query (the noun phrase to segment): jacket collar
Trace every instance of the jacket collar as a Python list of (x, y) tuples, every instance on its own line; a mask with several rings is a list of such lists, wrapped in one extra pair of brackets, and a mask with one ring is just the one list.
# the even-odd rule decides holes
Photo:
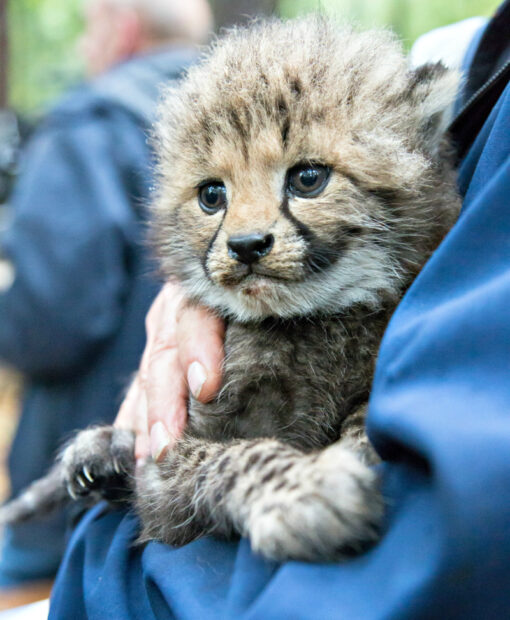
[(479, 40), (472, 56), (472, 61), (468, 70), (466, 83), (460, 101), (460, 110), (448, 129), (456, 148), (457, 156), (459, 161), (464, 157), (484, 124), (494, 106), (506, 87), (510, 79), (510, 40), (508, 36), (510, 25), (510, 0), (505, 0), (485, 29)]

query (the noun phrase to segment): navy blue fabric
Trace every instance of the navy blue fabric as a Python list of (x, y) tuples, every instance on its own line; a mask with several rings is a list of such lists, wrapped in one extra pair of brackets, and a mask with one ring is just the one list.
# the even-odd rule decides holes
[(291, 562), (278, 566), (253, 555), (246, 540), (234, 544), (205, 539), (176, 550), (152, 542), (140, 550), (132, 545), (137, 519), (121, 512), (104, 515), (100, 506), (76, 530), (56, 583), (49, 618), (99, 619), (108, 616), (123, 618), (242, 619), (321, 618), (344, 620), (446, 618), (500, 619), (508, 616), (510, 608), (510, 325), (510, 86), (495, 108), (459, 170), (464, 206), (458, 222), (418, 277), (392, 319), (381, 347), (368, 418), (369, 434), (383, 458), (382, 473), (389, 514), (385, 536), (378, 546), (363, 556), (338, 565), (314, 565)]
[[(192, 57), (190, 50), (178, 49), (143, 57), (123, 64), (96, 82), (81, 88), (52, 111), (26, 150), (22, 173), (12, 198), (13, 224), (1, 240), (1, 251), (13, 263), (16, 275), (13, 285), (0, 295), (0, 359), (25, 373), (25, 386), (21, 422), (9, 457), (11, 484), (14, 495), (49, 467), (61, 442), (75, 429), (100, 421), (113, 421), (125, 387), (136, 368), (145, 342), (144, 318), (157, 289), (154, 264), (149, 258), (145, 238), (145, 209), (151, 183), (152, 155), (147, 136), (159, 85), (169, 77), (173, 79)], [(64, 548), (64, 515), (38, 524), (32, 523), (8, 529), (4, 538), (0, 571), (0, 585), (55, 574)]]

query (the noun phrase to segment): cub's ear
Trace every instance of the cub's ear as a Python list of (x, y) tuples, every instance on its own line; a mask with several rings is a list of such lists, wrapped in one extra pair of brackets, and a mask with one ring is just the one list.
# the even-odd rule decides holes
[(446, 68), (441, 62), (433, 64), (426, 64), (418, 67), (411, 72), (408, 92), (412, 103), (418, 112), (420, 125), (418, 130), (424, 149), (434, 157), (438, 152), (443, 136), (453, 117), (453, 106), (460, 84), (460, 73), (455, 70)]

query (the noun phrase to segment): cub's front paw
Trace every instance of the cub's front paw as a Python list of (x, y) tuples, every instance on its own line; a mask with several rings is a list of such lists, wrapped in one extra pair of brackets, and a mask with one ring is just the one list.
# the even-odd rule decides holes
[(269, 558), (277, 560), (335, 561), (360, 552), (378, 539), (383, 510), (383, 503), (376, 474), (359, 460), (355, 454), (338, 444), (335, 444), (319, 454), (308, 457), (275, 479), (274, 483), (264, 490), (251, 508), (247, 531), (254, 550)]
[(97, 495), (110, 501), (120, 500), (129, 495), (131, 488), (131, 481), (135, 466), (134, 449), (134, 434), (130, 431), (115, 428), (111, 426), (89, 428), (80, 432), (63, 451), (60, 458), (63, 466), (63, 474), (69, 495), (74, 499), (92, 494)]

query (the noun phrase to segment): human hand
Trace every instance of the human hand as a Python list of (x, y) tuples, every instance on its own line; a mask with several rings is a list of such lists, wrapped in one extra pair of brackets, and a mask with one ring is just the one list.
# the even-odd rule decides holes
[(128, 428), (136, 432), (135, 453), (137, 460), (145, 459), (150, 453), (155, 460), (160, 460), (171, 445), (183, 432), (187, 419), (187, 401), (189, 391), (200, 401), (207, 402), (215, 396), (221, 384), (221, 368), (224, 354), (223, 349), (224, 326), (222, 321), (205, 308), (188, 305), (181, 288), (175, 284), (168, 283), (162, 289), (154, 301), (146, 318), (147, 341), (139, 369), (122, 404), (115, 422), (116, 427)]

